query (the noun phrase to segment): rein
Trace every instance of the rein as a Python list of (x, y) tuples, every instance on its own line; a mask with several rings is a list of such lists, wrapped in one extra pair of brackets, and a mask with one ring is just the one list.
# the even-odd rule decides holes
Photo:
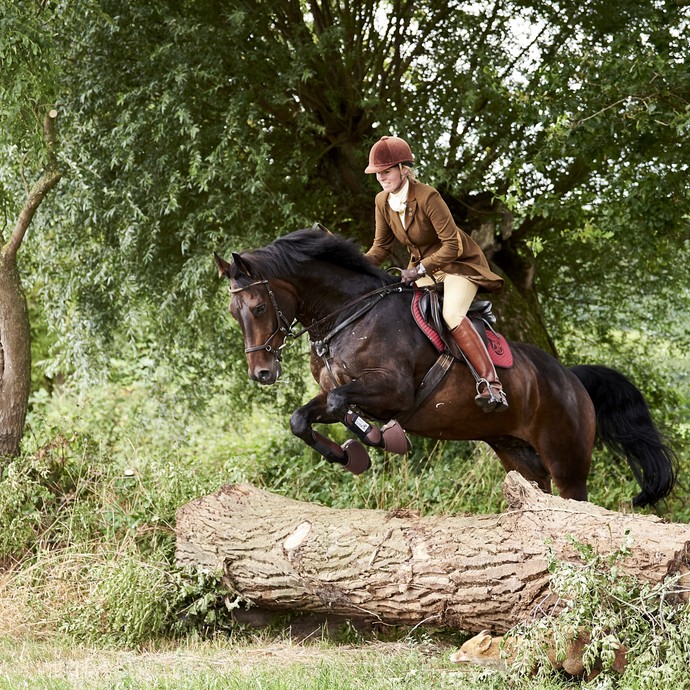
[(371, 291), (347, 303), (296, 333), (288, 333), (295, 339), (300, 337), (313, 329), (329, 321), (335, 316), (370, 298), (376, 298), (361, 307), (353, 314), (330, 330), (327, 334), (318, 340), (312, 341), (312, 345), (319, 356), (323, 356), (327, 351), (329, 341), (339, 332), (358, 319), (370, 310), (382, 299), (390, 294), (403, 292), (406, 288), (403, 283), (394, 283)]
[[(281, 360), (281, 351), (287, 344), (287, 337), (296, 340), (313, 329), (327, 322), (337, 315), (366, 300), (374, 299), (365, 304), (353, 314), (330, 330), (327, 334), (318, 340), (310, 342), (318, 356), (324, 356), (328, 350), (328, 342), (339, 332), (358, 319), (375, 306), (378, 302), (389, 294), (400, 293), (409, 288), (402, 282), (384, 286), (371, 291), (347, 303), (301, 330), (294, 332), (293, 327), (297, 321), (289, 322), (278, 306), (277, 301), (268, 281), (264, 279), (255, 281), (245, 286), (237, 288), (229, 288), (232, 294), (239, 293), (250, 288), (261, 285), (265, 286), (276, 316), (277, 327), (262, 345), (253, 345), (245, 348), (245, 353), (265, 350), (272, 353), (277, 360)], [(275, 348), (270, 343), (278, 333), (283, 333), (285, 337), (283, 344)]]

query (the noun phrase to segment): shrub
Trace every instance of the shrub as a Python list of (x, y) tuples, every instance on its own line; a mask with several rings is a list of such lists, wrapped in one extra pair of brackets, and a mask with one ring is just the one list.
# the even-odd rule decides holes
[[(573, 637), (575, 631), (586, 630), (592, 638), (583, 656), (585, 667), (590, 671), (599, 659), (603, 668), (595, 682), (597, 688), (618, 688), (622, 690), (652, 690), (656, 688), (689, 688), (687, 671), (690, 658), (690, 604), (679, 597), (677, 577), (652, 585), (625, 573), (622, 563), (634, 547), (631, 540), (609, 556), (600, 555), (590, 546), (572, 541), (580, 558), (575, 561), (551, 561), (550, 594), (557, 596), (556, 615), (549, 615), (517, 628), (512, 632), (524, 635), (527, 642), (521, 650), (520, 667), (526, 683), (534, 664), (545, 659), (543, 649), (557, 641), (556, 651), (565, 656), (565, 642)], [(623, 676), (610, 670), (618, 648), (626, 648), (627, 665)], [(555, 673), (548, 664), (541, 663), (541, 677)]]

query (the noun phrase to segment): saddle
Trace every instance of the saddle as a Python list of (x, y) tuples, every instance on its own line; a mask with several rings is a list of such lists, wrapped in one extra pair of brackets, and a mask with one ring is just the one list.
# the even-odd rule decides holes
[[(464, 361), (464, 358), (442, 317), (442, 293), (436, 289), (416, 288), (414, 294), (412, 304), (412, 313), (416, 323), (440, 353), (449, 352), (457, 359)], [(483, 341), (495, 366), (503, 368), (510, 368), (513, 364), (513, 356), (507, 341), (500, 333), (496, 332), (492, 325), (496, 323), (496, 318), (492, 311), (492, 303), (488, 300), (475, 300), (471, 305), (467, 315)]]

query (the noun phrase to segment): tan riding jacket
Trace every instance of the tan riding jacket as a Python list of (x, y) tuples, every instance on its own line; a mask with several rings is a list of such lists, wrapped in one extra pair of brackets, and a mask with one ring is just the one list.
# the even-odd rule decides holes
[(409, 266), (416, 266), (421, 262), (429, 275), (441, 271), (451, 274), (462, 275), (488, 292), (499, 292), (503, 285), (503, 279), (491, 270), (485, 256), (477, 243), (466, 233), (457, 227), (448, 207), (434, 187), (415, 181), (410, 183), (405, 214), (406, 228), (402, 225), (399, 215), (393, 211), (388, 203), (388, 193), (382, 190), (376, 197), (376, 228), (374, 241), (366, 255), (374, 264), (379, 265), (390, 255), (395, 237), (408, 248), (411, 256)]

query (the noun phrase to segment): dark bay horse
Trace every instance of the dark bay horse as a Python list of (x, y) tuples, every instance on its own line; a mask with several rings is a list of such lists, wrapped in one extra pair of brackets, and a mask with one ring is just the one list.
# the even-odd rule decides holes
[[(412, 289), (403, 289), (394, 277), (370, 264), (354, 243), (318, 228), (295, 231), (256, 251), (233, 255), (231, 264), (216, 256), (219, 271), (229, 279), (232, 296), (230, 310), (243, 332), (250, 377), (263, 384), (274, 384), (279, 375), (281, 350), (290, 337), (308, 332), (312, 344), (311, 371), (320, 386), (319, 394), (291, 415), (291, 431), (331, 462), (340, 463), (357, 474), (368, 466), (368, 454), (362, 443), (399, 453), (408, 451), (407, 438), (395, 418), (403, 419), (406, 432), (435, 439), (484, 441), (495, 451), (507, 471), (516, 470), (548, 492), (553, 481), (562, 497), (586, 501), (592, 450), (596, 436), (625, 456), (642, 490), (633, 500), (635, 506), (654, 504), (669, 494), (675, 482), (674, 455), (659, 436), (642, 393), (621, 373), (603, 366), (563, 367), (554, 357), (529, 344), (511, 343), (514, 365), (500, 373), (511, 406), (506, 412), (486, 414), (474, 404), (474, 380), (465, 364), (455, 361), (430, 395), (415, 408), (422, 382), (439, 355), (411, 316)], [(341, 446), (311, 428), (314, 423), (343, 423), (358, 436)], [(303, 327), (299, 334), (293, 330), (297, 323)], [(393, 421), (379, 429), (377, 422)]]

